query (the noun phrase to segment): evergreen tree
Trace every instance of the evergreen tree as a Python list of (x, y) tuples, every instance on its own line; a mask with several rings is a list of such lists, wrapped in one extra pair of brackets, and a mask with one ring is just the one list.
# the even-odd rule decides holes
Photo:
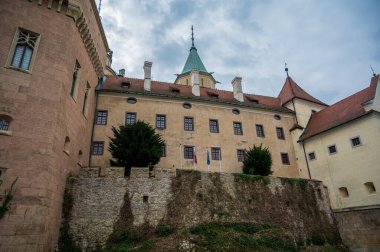
[(272, 159), (271, 154), (268, 148), (262, 148), (262, 145), (258, 146), (254, 145), (252, 149), (251, 147), (247, 153), (246, 152), (245, 158), (243, 162), (243, 173), (245, 174), (258, 175), (267, 176), (271, 174), (272, 174), (271, 168), (272, 164)]
[(130, 169), (132, 167), (146, 167), (149, 165), (154, 165), (158, 163), (162, 155), (162, 148), (165, 143), (161, 136), (155, 132), (155, 129), (148, 124), (142, 121), (137, 121), (136, 123), (125, 126), (119, 126), (119, 128), (111, 127), (114, 135), (110, 142), (109, 150), (112, 155), (114, 160), (112, 160), (116, 165), (126, 167), (126, 174), (129, 175)]

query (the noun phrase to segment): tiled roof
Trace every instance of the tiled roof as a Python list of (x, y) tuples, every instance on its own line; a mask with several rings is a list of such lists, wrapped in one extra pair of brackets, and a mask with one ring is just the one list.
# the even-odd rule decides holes
[[(144, 91), (144, 79), (139, 79), (115, 76), (107, 76), (105, 83), (103, 83), (99, 89), (102, 92), (114, 92), (137, 93), (141, 93), (147, 95), (160, 96), (164, 96), (172, 98), (189, 99), (232, 104), (249, 107), (263, 109), (274, 110), (287, 113), (293, 113), (292, 111), (282, 106), (279, 98), (250, 94), (244, 94), (244, 104), (234, 99), (233, 92), (229, 91), (211, 89), (200, 87), (200, 97), (194, 96), (192, 93), (192, 87), (184, 85), (162, 82), (152, 81), (151, 86), (151, 92)], [(122, 82), (131, 84), (128, 88), (122, 87)]]
[(323, 105), (327, 106), (329, 105), (327, 105), (321, 101), (315, 98), (302, 89), (291, 77), (287, 77), (283, 87), (278, 97), (279, 98), (281, 99), (281, 104), (283, 105), (285, 104), (294, 98), (297, 98), (312, 102)]
[(366, 114), (363, 104), (373, 99), (375, 95), (377, 82), (379, 77), (379, 74), (371, 79), (371, 83), (370, 86), (328, 107), (318, 112), (314, 113), (311, 117), (307, 126), (300, 138), (300, 142), (311, 137), (328, 130), (358, 118)]

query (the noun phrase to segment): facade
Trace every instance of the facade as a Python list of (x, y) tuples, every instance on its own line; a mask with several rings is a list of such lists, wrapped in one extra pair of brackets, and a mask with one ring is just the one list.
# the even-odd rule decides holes
[[(254, 145), (262, 145), (270, 149), (273, 160), (273, 176), (314, 179), (321, 180), (328, 189), (332, 207), (336, 210), (380, 206), (380, 197), (376, 190), (380, 187), (379, 158), (378, 151), (380, 147), (380, 90), (379, 75), (374, 76), (369, 87), (333, 105), (329, 106), (306, 92), (288, 75), (277, 98), (243, 93), (242, 77), (235, 77), (232, 81), (233, 92), (216, 89), (217, 82), (204, 65), (193, 42), (187, 59), (182, 71), (171, 84), (151, 80), (152, 62), (144, 62), (144, 78), (138, 79), (124, 76), (123, 71), (117, 76), (111, 67), (112, 53), (108, 46), (94, 0), (39, 1), (5, 0), (0, 6), (0, 65), (0, 175), (0, 192), (7, 190), (16, 179), (14, 199), (8, 212), (0, 221), (0, 251), (52, 251), (57, 245), (64, 188), (68, 174), (78, 174), (81, 167), (110, 167), (112, 158), (108, 150), (109, 139), (112, 135), (111, 127), (143, 120), (153, 125), (166, 141), (162, 159), (157, 166), (166, 169), (179, 168), (218, 172), (241, 172), (245, 151)], [(208, 150), (211, 161), (210, 168), (206, 166), (206, 154)]]
[(110, 60), (107, 54), (109, 50), (96, 8), (95, 1), (44, 1), (6, 0), (0, 4), (0, 119), (0, 157), (1, 181), (0, 192), (4, 192), (16, 178), (14, 199), (9, 210), (0, 221), (0, 251), (52, 251), (57, 244), (63, 195), (67, 174), (77, 174), (81, 166), (88, 166), (88, 162), (95, 103), (94, 94), (98, 79), (107, 72), (107, 64)]

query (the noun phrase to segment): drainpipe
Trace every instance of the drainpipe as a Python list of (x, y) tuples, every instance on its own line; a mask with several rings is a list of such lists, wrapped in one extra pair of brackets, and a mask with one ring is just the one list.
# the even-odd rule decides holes
[(98, 104), (98, 93), (101, 87), (101, 86), (105, 81), (105, 76), (104, 76), (100, 78), (99, 77), (98, 84), (95, 89), (95, 103), (93, 119), (91, 134), (90, 145), (90, 150), (89, 155), (88, 166), (91, 167), (92, 149), (92, 145), (94, 134), (94, 130), (96, 117)]
[(304, 142), (302, 142), (302, 145), (304, 154), (307, 167), (309, 178), (310, 179), (311, 179), (311, 175), (309, 166), (307, 157), (305, 149)]

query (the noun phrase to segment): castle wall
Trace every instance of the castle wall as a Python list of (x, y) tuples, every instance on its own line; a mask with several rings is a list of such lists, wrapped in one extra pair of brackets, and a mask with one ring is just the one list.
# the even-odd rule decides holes
[[(63, 4), (58, 12), (59, 2), (54, 0), (50, 9), (45, 1), (41, 6), (35, 1), (13, 1), (2, 1), (0, 8), (0, 23), (5, 24), (0, 26), (0, 65), (5, 66), (16, 31), (18, 27), (40, 34), (40, 40), (33, 67), (29, 73), (5, 67), (0, 68), (0, 114), (6, 114), (14, 118), (11, 123), (12, 135), (0, 135), (0, 167), (6, 168), (6, 173), (1, 175), (4, 182), (0, 188), (1, 193), (17, 178), (15, 195), (8, 212), (0, 221), (0, 251), (50, 251), (56, 246), (58, 237), (63, 191), (68, 173), (78, 174), (80, 166), (77, 164), (88, 165), (89, 149), (94, 106), (94, 90), (98, 80), (98, 74), (92, 61), (73, 17), (68, 15), (67, 4)], [(100, 36), (99, 28), (94, 15), (91, 1), (74, 2), (80, 8), (76, 14), (84, 12), (90, 32), (94, 34), (91, 39), (97, 46), (97, 53), (105, 65), (106, 53), (106, 46)], [(78, 84), (78, 93), (76, 102), (70, 95), (74, 66), (76, 59), (81, 64), (81, 73)], [(90, 91), (87, 117), (82, 114), (85, 89), (87, 81), (91, 87)], [(64, 152), (65, 137), (70, 137), (70, 142)]]
[(135, 232), (146, 232), (159, 226), (169, 226), (175, 229), (179, 229), (209, 222), (244, 222), (273, 225), (283, 230), (295, 242), (305, 241), (314, 235), (333, 242), (339, 242), (340, 238), (330, 210), (328, 198), (321, 182), (315, 181), (285, 179), (279, 178), (263, 178), (237, 174), (223, 173), (207, 173), (184, 170), (167, 170), (158, 168), (151, 172), (146, 168), (133, 168), (129, 179), (123, 177), (123, 168), (107, 168), (101, 178), (95, 168), (81, 170), (79, 178), (73, 178), (70, 187), (74, 199), (70, 224), (70, 232), (75, 242), (84, 249), (93, 249), (97, 246), (104, 246), (110, 238), (122, 234), (126, 231)]
[[(142, 120), (155, 127), (156, 114), (166, 114), (166, 129), (156, 129), (157, 133), (161, 134), (166, 143), (166, 157), (162, 157), (158, 167), (194, 169), (193, 159), (183, 159), (183, 146), (187, 145), (195, 147), (198, 162), (197, 169), (203, 171), (207, 171), (206, 158), (206, 149), (208, 148), (211, 158), (211, 147), (221, 147), (221, 168), (222, 172), (242, 172), (242, 162), (237, 161), (237, 149), (250, 149), (255, 143), (256, 147), (261, 144), (269, 149), (272, 155), (274, 176), (298, 177), (297, 163), (295, 158), (293, 145), (289, 130), (294, 124), (294, 115), (256, 109), (240, 108), (240, 115), (232, 114), (233, 107), (226, 105), (189, 101), (192, 105), (192, 109), (186, 109), (182, 106), (185, 101), (153, 98), (140, 95), (120, 94), (107, 94), (99, 93), (98, 110), (108, 110), (108, 118), (107, 125), (95, 125), (94, 134), (94, 141), (104, 141), (104, 155), (92, 156), (92, 166), (106, 167), (110, 165), (109, 160), (113, 158), (108, 150), (109, 137), (113, 137), (112, 126), (124, 125), (126, 112), (137, 112), (137, 120)], [(184, 131), (184, 116), (194, 117), (194, 131)], [(219, 124), (219, 133), (210, 133), (209, 124), (209, 119), (217, 119)], [(242, 122), (243, 135), (234, 135), (233, 121)], [(255, 124), (262, 124), (265, 132), (265, 138), (257, 137)], [(210, 171), (220, 171), (220, 164), (218, 160), (211, 160)], [(281, 164), (281, 152), (288, 153), (290, 165)], [(276, 133), (276, 127), (282, 127), (285, 135), (285, 140), (278, 139)], [(125, 101), (129, 97), (134, 97), (138, 100), (136, 104), (130, 104)], [(274, 114), (281, 114), (281, 120), (274, 120)]]

